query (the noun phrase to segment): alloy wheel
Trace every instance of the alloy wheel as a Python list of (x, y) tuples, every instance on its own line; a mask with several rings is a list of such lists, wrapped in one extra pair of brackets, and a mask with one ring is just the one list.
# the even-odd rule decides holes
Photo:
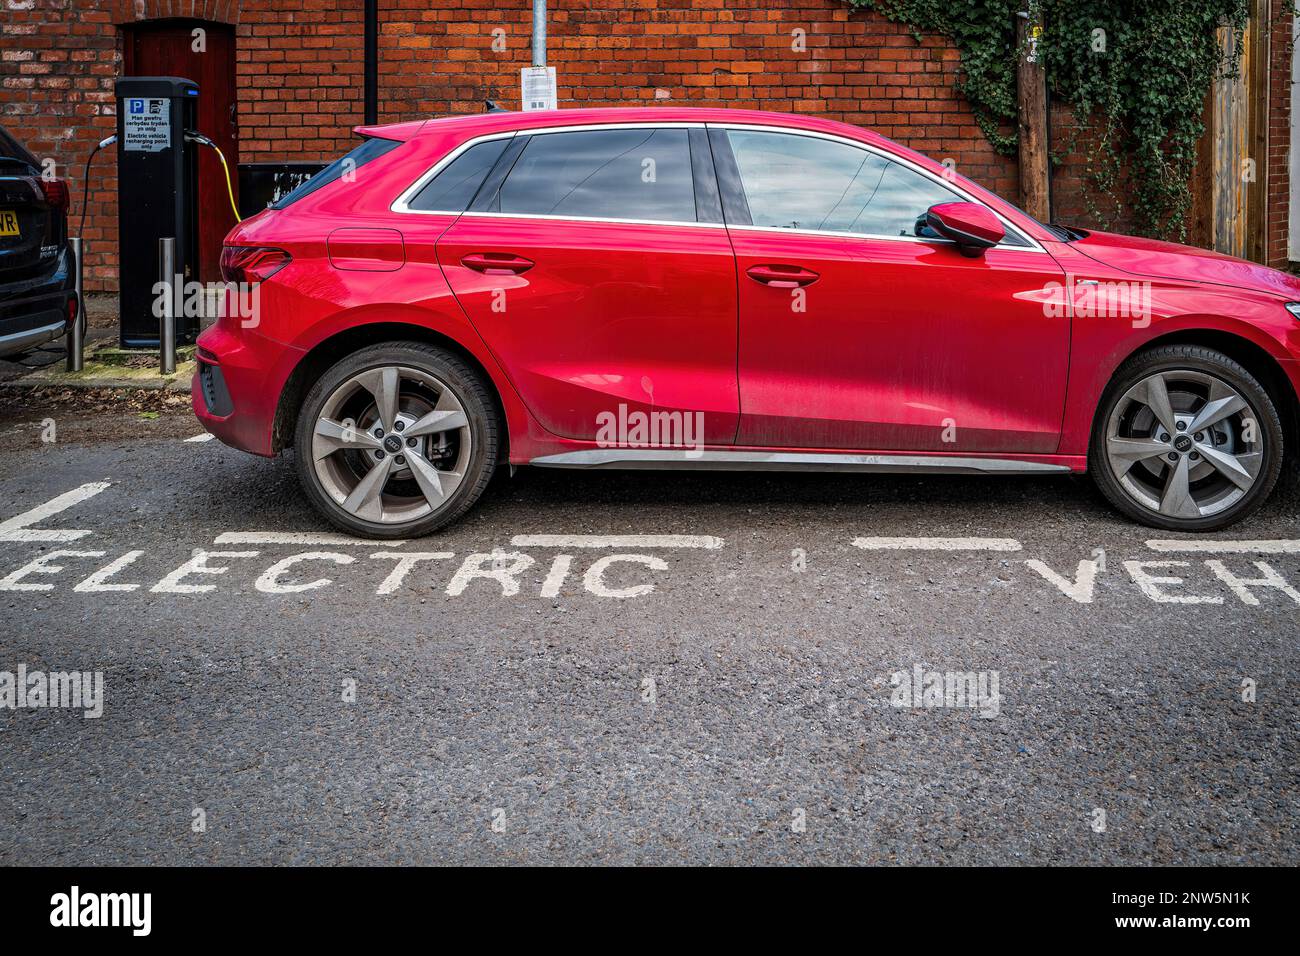
[(310, 450), (314, 472), (324, 492), (345, 512), (358, 520), (393, 525), (420, 520), (445, 507), (464, 480), (472, 449), (471, 428), (464, 405), (448, 384), (423, 369), (391, 365), (368, 369), (350, 377), (328, 395), (314, 424)]
[(1126, 496), (1138, 506), (1169, 519), (1192, 520), (1211, 517), (1230, 509), (1249, 493), (1259, 477), (1265, 458), (1266, 434), (1251, 403), (1236, 388), (1214, 375), (1194, 370), (1170, 370), (1153, 373), (1130, 387), (1111, 408), (1105, 438), (1106, 463)]

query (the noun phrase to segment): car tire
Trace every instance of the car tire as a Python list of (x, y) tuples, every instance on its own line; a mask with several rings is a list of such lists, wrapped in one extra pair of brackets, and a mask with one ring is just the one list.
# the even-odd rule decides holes
[[(1228, 356), (1204, 346), (1169, 344), (1131, 357), (1117, 372), (1103, 394), (1094, 422), (1089, 449), (1089, 468), (1100, 491), (1116, 509), (1139, 523), (1169, 531), (1198, 532), (1221, 530), (1251, 515), (1266, 501), (1278, 481), (1284, 458), (1284, 429), (1271, 395), (1249, 371)], [(1219, 412), (1241, 407), (1219, 419)]]
[(494, 473), (498, 459), (501, 428), (492, 393), (480, 374), (452, 352), (419, 342), (389, 342), (370, 346), (343, 358), (325, 372), (308, 391), (300, 407), (295, 432), (296, 469), (307, 498), (333, 525), (353, 535), (377, 539), (392, 539), (424, 536), (459, 519), (477, 502)]

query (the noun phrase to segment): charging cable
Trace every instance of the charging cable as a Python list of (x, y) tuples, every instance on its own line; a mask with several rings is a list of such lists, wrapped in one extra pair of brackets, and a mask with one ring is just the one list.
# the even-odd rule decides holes
[(89, 174), (91, 163), (96, 155), (100, 150), (117, 142), (117, 136), (113, 135), (99, 142), (91, 152), (87, 160), (83, 177), (83, 207), (78, 236), (84, 237), (85, 226), (88, 206)]
[(243, 221), (237, 208), (233, 194), (233, 188), (229, 169), (226, 158), (220, 149), (210, 138), (191, 130), (187, 130), (185, 134), (186, 139), (212, 149), (216, 152), (224, 171), (230, 205), (237, 223)]

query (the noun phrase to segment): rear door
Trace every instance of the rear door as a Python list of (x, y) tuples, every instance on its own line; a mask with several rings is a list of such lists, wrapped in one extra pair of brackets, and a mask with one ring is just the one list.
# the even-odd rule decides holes
[(36, 159), (4, 130), (0, 128), (0, 281), (30, 277), (51, 270), (57, 262), (59, 248), (66, 242), (64, 212), (49, 205), (40, 184), (41, 170)]
[[(530, 411), (550, 433), (573, 439), (608, 441), (611, 422), (618, 427), (617, 444), (638, 447), (732, 443), (739, 415), (736, 370), (737, 296), (734, 257), (724, 226), (704, 128), (685, 124), (640, 124), (522, 133), (513, 138), (466, 211), (437, 241), (437, 257), (457, 299), (505, 370)], [(624, 435), (622, 423), (648, 422), (653, 412), (672, 432)]]

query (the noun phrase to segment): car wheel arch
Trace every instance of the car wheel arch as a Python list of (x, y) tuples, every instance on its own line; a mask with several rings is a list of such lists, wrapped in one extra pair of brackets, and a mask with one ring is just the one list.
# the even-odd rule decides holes
[(311, 387), (330, 367), (344, 357), (362, 348), (385, 342), (415, 342), (437, 346), (454, 354), (478, 373), (487, 387), (503, 426), (500, 430), (500, 460), (507, 460), (510, 429), (508, 425), (510, 418), (501, 393), (502, 384), (474, 352), (449, 335), (425, 325), (400, 321), (383, 321), (349, 326), (323, 338), (306, 351), (290, 373), (281, 391), (273, 426), (272, 451), (276, 453), (292, 445), (298, 412), (304, 398)]
[[(1269, 394), (1281, 416), (1286, 437), (1285, 456), (1293, 469), (1300, 470), (1300, 395), (1275, 355), (1252, 339), (1234, 332), (1211, 328), (1183, 328), (1150, 338), (1120, 357), (1111, 369), (1096, 397), (1093, 420), (1102, 413), (1102, 399), (1117, 375), (1135, 357), (1162, 347), (1174, 345), (1198, 346), (1215, 350), (1236, 362), (1256, 378)], [(1089, 428), (1089, 453), (1093, 431)]]

